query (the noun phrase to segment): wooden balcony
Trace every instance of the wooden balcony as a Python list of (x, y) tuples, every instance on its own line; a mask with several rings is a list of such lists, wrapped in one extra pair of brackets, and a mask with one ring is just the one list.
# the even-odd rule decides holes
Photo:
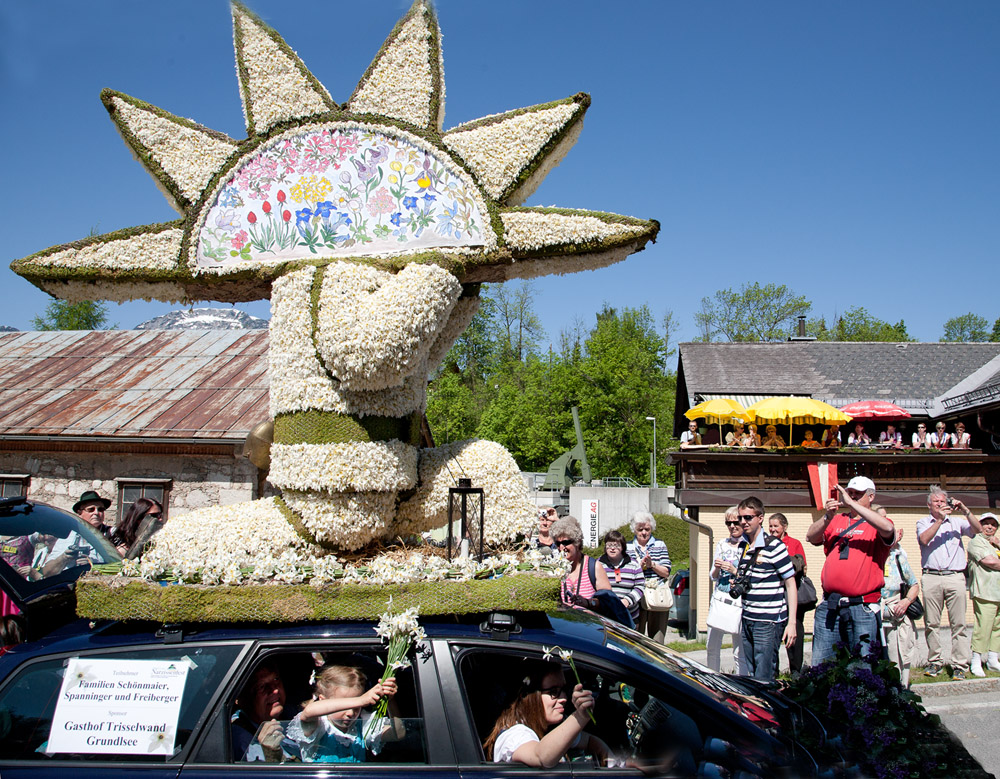
[(813, 506), (806, 463), (820, 461), (837, 464), (839, 482), (844, 485), (853, 475), (865, 475), (875, 482), (878, 492), (877, 501), (885, 506), (926, 506), (927, 490), (931, 484), (938, 484), (969, 505), (1000, 507), (1000, 457), (973, 450), (947, 450), (940, 452), (900, 450), (733, 450), (717, 447), (682, 449), (671, 454), (667, 462), (677, 467), (678, 501), (687, 506), (730, 506), (750, 495), (761, 497), (766, 505)]

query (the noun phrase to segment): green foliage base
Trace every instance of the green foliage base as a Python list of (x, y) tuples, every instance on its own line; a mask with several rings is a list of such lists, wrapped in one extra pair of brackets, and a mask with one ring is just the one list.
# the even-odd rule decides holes
[(422, 616), (483, 613), (497, 609), (527, 611), (552, 611), (558, 603), (559, 577), (527, 574), (487, 580), (417, 582), (385, 585), (342, 583), (317, 585), (280, 583), (228, 586), (220, 585), (168, 584), (123, 577), (91, 574), (77, 581), (77, 615), (89, 619), (140, 620), (171, 623), (214, 622), (287, 622), (341, 620), (377, 620), (385, 613), (390, 595), (395, 612), (415, 606)]

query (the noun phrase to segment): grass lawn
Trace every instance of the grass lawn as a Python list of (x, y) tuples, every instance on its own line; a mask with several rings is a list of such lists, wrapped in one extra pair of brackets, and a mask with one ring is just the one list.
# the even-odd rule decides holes
[[(911, 686), (923, 684), (931, 684), (941, 682), (948, 682), (953, 681), (951, 670), (951, 666), (945, 666), (945, 671), (936, 677), (925, 676), (923, 667), (911, 667), (910, 680)], [(986, 670), (984, 666), (985, 678), (1000, 678), (1000, 672)], [(966, 680), (973, 680), (983, 678), (974, 676), (970, 673), (966, 673)]]

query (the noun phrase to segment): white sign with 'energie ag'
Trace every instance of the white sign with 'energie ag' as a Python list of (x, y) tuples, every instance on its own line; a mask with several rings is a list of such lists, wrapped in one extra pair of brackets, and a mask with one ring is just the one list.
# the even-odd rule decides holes
[(189, 665), (183, 661), (155, 660), (122, 660), (74, 658), (69, 661), (60, 691), (46, 748), (47, 753), (85, 753), (170, 755), (173, 751), (179, 713)]

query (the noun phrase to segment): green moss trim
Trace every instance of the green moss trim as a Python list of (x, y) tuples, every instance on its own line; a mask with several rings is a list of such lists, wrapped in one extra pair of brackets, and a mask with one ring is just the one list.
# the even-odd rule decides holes
[(180, 584), (162, 585), (154, 582), (91, 574), (79, 580), (76, 585), (77, 615), (87, 619), (138, 620), (179, 623), (206, 622), (289, 622), (331, 620), (378, 620), (384, 612), (390, 595), (395, 612), (414, 607), (424, 616), (486, 613), (496, 609), (552, 612), (556, 610), (560, 578), (530, 574), (513, 575), (487, 580), (422, 582), (382, 585), (336, 583), (320, 585), (261, 584), (257, 585), (215, 586)]
[(504, 203), (525, 184), (544, 163), (571, 131), (582, 121), (591, 101), (590, 95), (582, 92), (567, 98), (513, 110), (500, 114), (472, 121), (458, 126), (447, 131), (444, 137), (500, 123), (518, 116), (547, 110), (563, 105), (577, 103), (582, 107), (556, 132), (548, 140), (505, 189), (497, 199), (498, 203)]
[(280, 495), (274, 498), (276, 506), (289, 524), (301, 538), (309, 543), (317, 545), (329, 551), (339, 551), (339, 547), (328, 543), (318, 541), (312, 533), (305, 526), (300, 515), (289, 507)]
[(163, 169), (150, 150), (131, 130), (126, 120), (120, 115), (118, 107), (114, 103), (115, 97), (141, 110), (180, 126), (191, 129), (217, 140), (234, 145), (233, 154), (238, 155), (240, 142), (222, 133), (203, 126), (188, 119), (174, 115), (158, 107), (120, 92), (106, 88), (101, 91), (101, 99), (123, 139), (147, 170), (164, 188), (173, 200), (179, 210), (187, 210), (193, 202), (183, 194), (172, 176)]
[(354, 416), (331, 411), (314, 410), (284, 413), (275, 417), (274, 442), (284, 444), (315, 444), (361, 442), (374, 442), (398, 440), (415, 445), (420, 443), (413, 440), (414, 418), (419, 432), (420, 416), (418, 412), (402, 418), (379, 416)]
[(431, 54), (429, 64), (431, 72), (431, 92), (428, 115), (429, 125), (423, 128), (403, 122), (399, 122), (403, 127), (410, 128), (415, 127), (439, 133), (439, 121), (443, 114), (442, 107), (443, 79), (441, 64), (440, 29), (432, 6), (424, 0), (415, 0), (406, 14), (399, 20), (381, 46), (356, 86), (349, 99), (344, 105), (345, 110), (370, 80), (379, 62), (400, 35), (405, 25), (416, 16), (426, 11), (430, 35), (429, 46)]
[(10, 268), (20, 275), (29, 270), (36, 276), (43, 276), (47, 275), (55, 277), (53, 270), (59, 271), (59, 277), (66, 276), (66, 271), (77, 270), (66, 268), (53, 269), (46, 266), (36, 266), (35, 263), (47, 256), (69, 249), (82, 249), (90, 246), (129, 238), (144, 234), (154, 234), (172, 229), (183, 229), (186, 225), (182, 219), (168, 222), (136, 226), (125, 228), (101, 235), (91, 236), (64, 244), (53, 246), (12, 262)]
[(620, 224), (643, 228), (642, 232), (580, 242), (566, 242), (529, 250), (512, 249), (512, 255), (518, 260), (528, 260), (559, 256), (569, 256), (587, 254), (614, 249), (638, 241), (644, 244), (649, 241), (655, 242), (660, 229), (660, 223), (656, 220), (646, 220), (605, 212), (548, 207), (525, 207), (519, 206), (503, 208), (501, 213), (522, 213), (553, 214), (595, 218), (609, 224)]
[[(246, 16), (264, 32), (294, 64), (304, 78), (318, 93), (331, 112), (339, 115), (340, 111), (339, 106), (332, 100), (323, 84), (313, 75), (294, 51), (275, 30), (265, 23), (253, 12), (237, 0), (232, 0), (234, 11), (238, 11)], [(236, 53), (238, 77), (245, 114), (248, 135), (253, 136), (257, 133), (256, 123), (253, 117), (254, 107), (247, 86), (250, 80), (246, 67), (243, 46), (243, 32), (234, 15), (234, 45)]]

